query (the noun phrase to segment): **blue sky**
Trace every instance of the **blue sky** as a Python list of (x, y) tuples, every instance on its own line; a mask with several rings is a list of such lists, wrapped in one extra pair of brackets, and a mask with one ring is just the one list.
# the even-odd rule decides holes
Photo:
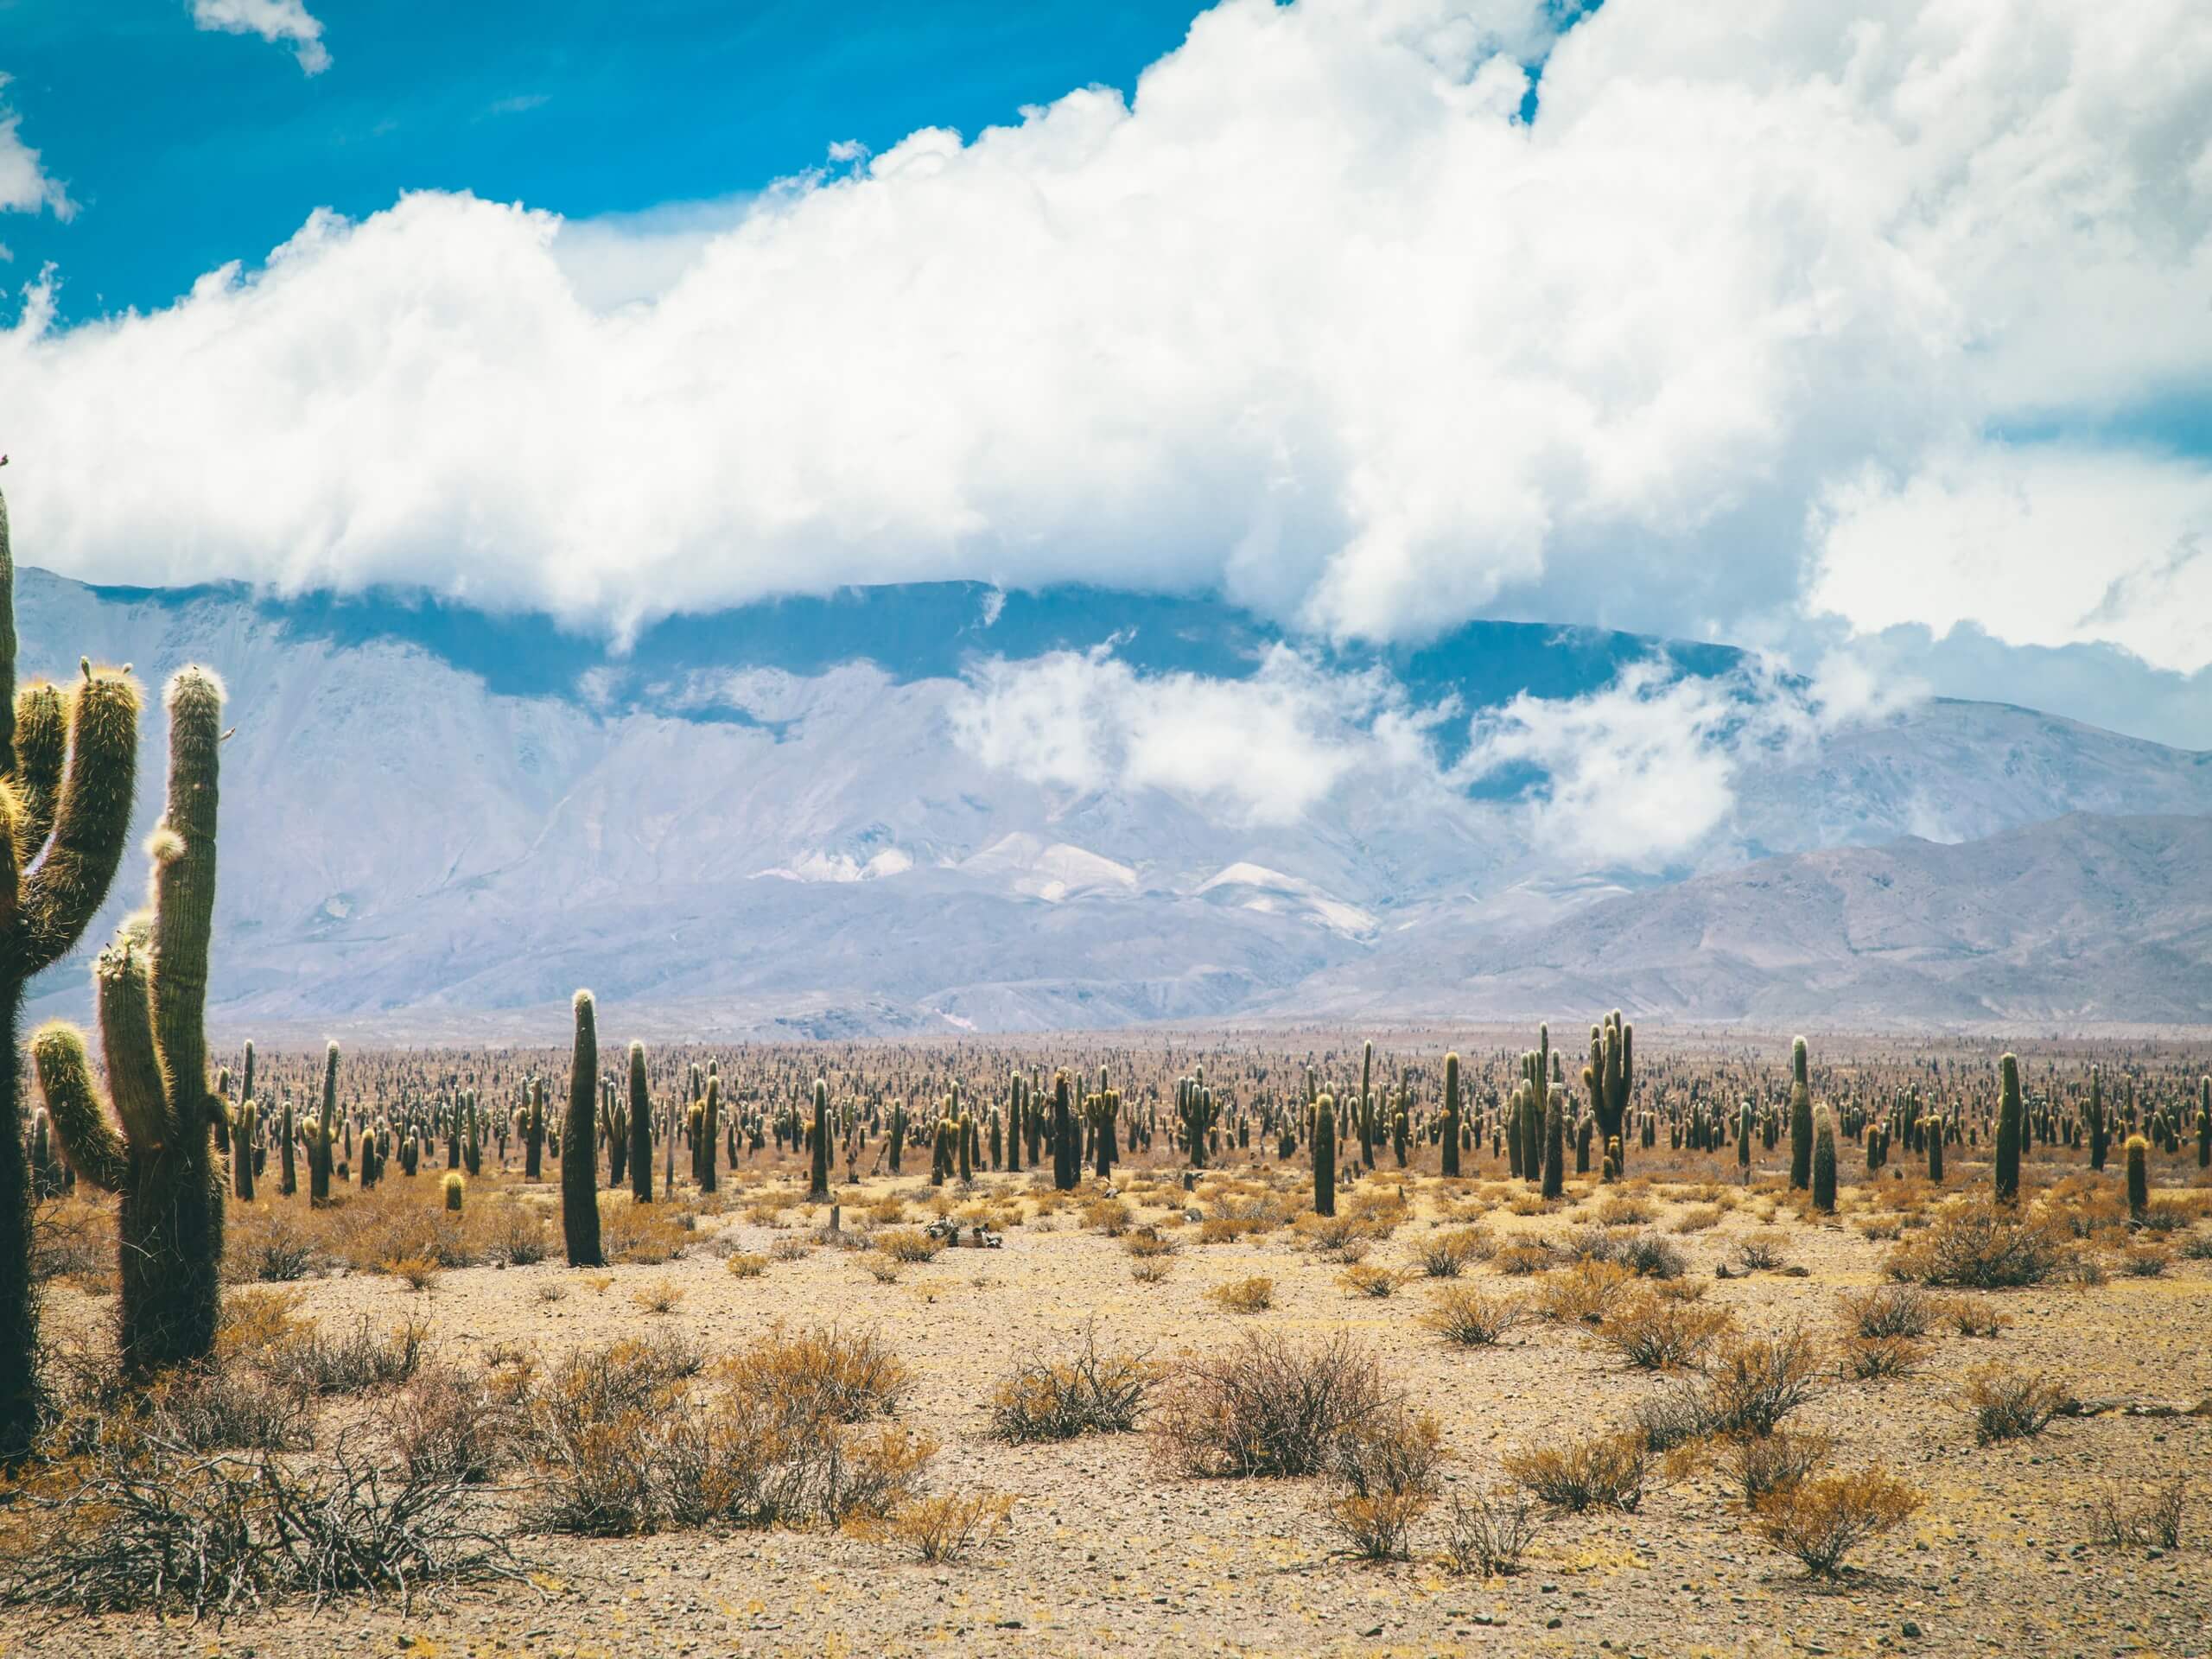
[(313, 77), (301, 73), (279, 43), (194, 29), (185, 0), (0, 0), (0, 70), (14, 78), (4, 96), (79, 209), (67, 223), (46, 215), (0, 226), (18, 281), (49, 260), (60, 267), (64, 317), (167, 304), (202, 273), (238, 257), (252, 262), (289, 237), (315, 206), (358, 217), (389, 206), (403, 189), (467, 190), (584, 217), (728, 196), (822, 163), (830, 143), (850, 138), (878, 149), (932, 123), (972, 130), (1092, 80), (1122, 86), (1180, 40), (1193, 11), (1187, 1), (933, 0), (925, 5), (860, 0), (838, 7), (830, 31), (821, 6), (652, 0), (314, 0), (332, 63)]
[(2070, 0), (1254, 0), (817, 8), (567, 0), (0, 0), (0, 444), (22, 556), (83, 579), (156, 584), (238, 577), (285, 593), (410, 586), (625, 637), (664, 616), (845, 584), (937, 578), (1220, 594), (1303, 635), (1415, 648), (1475, 618), (1581, 624), (1767, 650), (1842, 682), (2004, 698), (2212, 749), (2212, 11), (2197, 0), (2139, 0), (2106, 13)]

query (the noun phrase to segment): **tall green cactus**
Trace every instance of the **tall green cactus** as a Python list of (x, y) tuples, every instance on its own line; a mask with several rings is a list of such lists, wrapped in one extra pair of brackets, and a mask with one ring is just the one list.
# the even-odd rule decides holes
[(827, 1080), (817, 1077), (814, 1083), (812, 1122), (809, 1134), (810, 1153), (810, 1182), (808, 1198), (810, 1202), (826, 1202), (830, 1196), (830, 1134)]
[(2126, 1198), (2131, 1224), (2139, 1226), (2146, 1220), (2149, 1207), (2148, 1141), (2138, 1133), (2130, 1136), (2125, 1145)]
[(1445, 1061), (1445, 1099), (1440, 1128), (1441, 1175), (1447, 1179), (1457, 1179), (1460, 1174), (1460, 1146), (1462, 1116), (1460, 1092), (1460, 1060), (1456, 1052), (1447, 1052)]
[(1563, 1193), (1564, 1138), (1563, 1090), (1545, 1085), (1546, 1105), (1544, 1109), (1541, 1196), (1548, 1200), (1559, 1198)]
[(1069, 1077), (1064, 1070), (1055, 1074), (1051, 1121), (1055, 1190), (1071, 1191), (1078, 1185), (1081, 1172), (1080, 1157), (1071, 1107)]
[(1313, 1191), (1316, 1214), (1325, 1217), (1335, 1216), (1336, 1159), (1336, 1128), (1333, 1097), (1330, 1093), (1323, 1092), (1317, 1097), (1312, 1150)]
[(1808, 1072), (1808, 1053), (1805, 1039), (1801, 1036), (1793, 1040), (1792, 1079), (1789, 1099), (1790, 1168), (1789, 1186), (1792, 1191), (1806, 1191), (1811, 1186), (1814, 1130)]
[(1619, 1138), (1625, 1148), (1624, 1122), (1633, 1088), (1632, 1027), (1624, 1023), (1621, 1012), (1616, 1009), (1599, 1025), (1592, 1028), (1590, 1060), (1583, 1071), (1583, 1082), (1596, 1122), (1598, 1137), (1602, 1146)]
[(225, 1195), (212, 1134), (228, 1123), (221, 1098), (210, 1088), (203, 1020), (216, 876), (218, 782), (223, 690), (211, 673), (188, 666), (171, 678), (165, 697), (170, 722), (168, 807), (150, 841), (151, 909), (128, 918), (95, 963), (96, 1007), (113, 1108), (93, 1080), (82, 1033), (67, 1022), (51, 1022), (33, 1036), (33, 1060), (58, 1134), (78, 1174), (119, 1197), (120, 1347), (124, 1370), (133, 1375), (203, 1357), (213, 1350), (218, 1324)]
[(629, 1166), (633, 1200), (638, 1203), (652, 1202), (652, 1111), (645, 1052), (641, 1042), (632, 1041), (629, 1046), (627, 1128), (629, 1141)]
[(1814, 1209), (1820, 1213), (1833, 1214), (1836, 1208), (1838, 1176), (1835, 1132), (1832, 1113), (1825, 1106), (1818, 1111), (1811, 1178), (1811, 1194)]
[(2090, 1072), (2089, 1097), (2087, 1110), (2089, 1142), (2089, 1165), (2092, 1171), (2101, 1173), (2108, 1160), (2110, 1128), (2103, 1099), (2101, 1068), (2093, 1065)]
[(1993, 1173), (1995, 1198), (2001, 1203), (2012, 1203), (2018, 1198), (2021, 1154), (2024, 1123), (2017, 1057), (2006, 1052), (1999, 1061), (2000, 1097)]
[(0, 1006), (8, 1052), (0, 1071), (0, 1465), (12, 1465), (26, 1452), (38, 1422), (36, 1299), (31, 1274), (32, 1209), (22, 1126), (25, 1114), (17, 1042), (26, 983), (74, 946), (108, 894), (129, 831), (135, 775), (138, 696), (127, 673), (84, 671), (82, 683), (68, 690), (37, 682), (17, 690), (10, 544), (5, 499), (0, 496), (0, 767), (8, 787), (0, 791), (9, 858), (0, 868)]
[(598, 1068), (594, 1003), (590, 991), (580, 988), (574, 995), (574, 1040), (569, 1093), (560, 1147), (563, 1237), (568, 1265), (572, 1268), (603, 1266), (597, 1198), (597, 1166), (595, 1110)]

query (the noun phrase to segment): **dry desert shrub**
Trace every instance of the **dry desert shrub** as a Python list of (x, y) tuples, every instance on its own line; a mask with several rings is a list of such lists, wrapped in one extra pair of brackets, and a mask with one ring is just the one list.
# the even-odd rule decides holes
[(1817, 1432), (1779, 1430), (1764, 1436), (1740, 1435), (1720, 1441), (1715, 1461), (1747, 1504), (1756, 1506), (1770, 1493), (1803, 1480), (1825, 1463), (1833, 1447), (1832, 1437)]
[(696, 1349), (676, 1339), (620, 1343), (570, 1355), (530, 1389), (524, 1409), (535, 1522), (550, 1529), (607, 1535), (714, 1523), (757, 1528), (836, 1525), (856, 1517), (887, 1516), (909, 1499), (935, 1444), (881, 1421), (909, 1382), (906, 1370), (873, 1337), (775, 1331), (707, 1373)]
[(1553, 1253), (1541, 1240), (1523, 1239), (1503, 1246), (1491, 1256), (1491, 1264), (1497, 1272), (1510, 1276), (1525, 1276), (1541, 1273), (1554, 1265)]
[(1797, 1560), (1812, 1577), (1834, 1577), (1844, 1570), (1846, 1555), (1859, 1545), (1896, 1529), (1920, 1508), (1923, 1498), (1915, 1488), (1874, 1468), (1847, 1473), (1801, 1479), (1772, 1488), (1751, 1510), (1754, 1527), (1770, 1545)]
[(2090, 1500), (2088, 1507), (2091, 1541), (2111, 1547), (2144, 1547), (2171, 1550), (2178, 1548), (2183, 1523), (2187, 1512), (2188, 1483), (2186, 1476), (2176, 1475), (2152, 1486), (2147, 1493), (2119, 1481), (2112, 1483)]
[(1387, 1299), (1413, 1276), (1399, 1271), (1363, 1263), (1352, 1265), (1338, 1277), (1349, 1295)]
[(1472, 1262), (1489, 1259), (1497, 1253), (1497, 1243), (1485, 1229), (1468, 1225), (1433, 1233), (1417, 1249), (1417, 1259), (1423, 1273), (1435, 1278), (1457, 1278)]
[(1274, 1306), (1274, 1281), (1267, 1275), (1254, 1275), (1218, 1286), (1206, 1293), (1209, 1299), (1229, 1312), (1247, 1314), (1265, 1311)]
[(0, 1522), (0, 1600), (96, 1614), (146, 1609), (177, 1611), (196, 1618), (296, 1595), (318, 1606), (339, 1594), (396, 1595), (405, 1606), (420, 1588), (512, 1572), (507, 1553), (457, 1477), (392, 1467), (345, 1435), (311, 1459), (271, 1448), (209, 1452), (191, 1448), (156, 1420), (122, 1412), (93, 1427), (62, 1422), (49, 1439), (49, 1453), (6, 1484)]
[(1529, 1445), (1507, 1454), (1503, 1461), (1507, 1475), (1544, 1503), (1573, 1514), (1593, 1508), (1612, 1508), (1632, 1514), (1640, 1505), (1649, 1466), (1649, 1453), (1643, 1434), (1633, 1431), (1599, 1433), (1563, 1445)]
[(1783, 1233), (1770, 1228), (1763, 1228), (1738, 1241), (1734, 1255), (1736, 1270), (1742, 1274), (1779, 1271), (1788, 1264), (1788, 1240)]
[(1724, 1342), (1707, 1363), (1703, 1386), (1707, 1433), (1765, 1435), (1774, 1433), (1783, 1419), (1813, 1395), (1822, 1366), (1821, 1345), (1802, 1327), (1793, 1325), (1774, 1334), (1735, 1338)]
[(1154, 1455), (1165, 1468), (1199, 1478), (1310, 1475), (1325, 1470), (1338, 1437), (1368, 1428), (1399, 1408), (1397, 1397), (1386, 1385), (1376, 1357), (1345, 1336), (1300, 1344), (1278, 1336), (1252, 1333), (1219, 1354), (1189, 1357), (1169, 1370), (1150, 1421)]
[(1976, 1366), (1967, 1373), (1961, 1399), (1974, 1421), (1978, 1446), (2038, 1435), (2048, 1424), (2073, 1403), (2070, 1392), (2062, 1384), (2041, 1374), (2023, 1374), (1999, 1363), (1989, 1363)]
[(1336, 1436), (1326, 1464), (1331, 1489), (1322, 1510), (1332, 1526), (1359, 1558), (1376, 1562), (1407, 1558), (1412, 1524), (1434, 1503), (1440, 1488), (1440, 1469), (1445, 1459), (1440, 1427), (1433, 1417), (1395, 1408)]
[(1465, 1493), (1454, 1493), (1446, 1527), (1443, 1561), (1455, 1574), (1478, 1574), (1484, 1578), (1510, 1575), (1520, 1570), (1522, 1560), (1536, 1531), (1535, 1510), (1524, 1490), (1511, 1485), (1486, 1485)]
[(980, 1544), (995, 1541), (1006, 1534), (1017, 1499), (1012, 1495), (986, 1492), (945, 1494), (907, 1500), (881, 1519), (868, 1518), (855, 1529), (861, 1535), (904, 1544), (925, 1564), (951, 1563), (965, 1558)]
[(1867, 1336), (1853, 1332), (1839, 1346), (1839, 1370), (1848, 1380), (1866, 1382), (1881, 1381), (1910, 1376), (1924, 1357), (1925, 1350), (1909, 1337), (1896, 1335)]
[(2061, 1270), (2069, 1255), (2057, 1229), (2045, 1218), (1983, 1199), (1950, 1205), (1927, 1227), (1892, 1251), (1885, 1268), (1892, 1279), (1937, 1287), (1983, 1290), (2041, 1284)]
[(1422, 1322), (1450, 1342), (1464, 1346), (1488, 1346), (1496, 1344), (1515, 1327), (1532, 1316), (1528, 1304), (1522, 1298), (1489, 1295), (1471, 1285), (1451, 1285), (1442, 1288), (1422, 1315)]
[(1100, 1352), (1094, 1327), (1085, 1329), (1078, 1344), (1059, 1357), (1023, 1363), (994, 1390), (989, 1407), (993, 1435), (1009, 1443), (1064, 1440), (1090, 1433), (1126, 1433), (1136, 1427), (1160, 1370), (1147, 1356)]
[(1623, 1300), (1605, 1313), (1599, 1326), (1599, 1336), (1634, 1369), (1670, 1371), (1697, 1363), (1713, 1344), (1735, 1328), (1735, 1315), (1726, 1308), (1710, 1307), (1646, 1293)]
[(1599, 1323), (1611, 1306), (1627, 1294), (1636, 1277), (1627, 1268), (1608, 1262), (1585, 1260), (1565, 1270), (1548, 1276), (1535, 1299), (1536, 1310), (1545, 1319), (1556, 1323)]
[(1856, 1337), (1867, 1339), (1923, 1338), (1935, 1325), (1942, 1312), (1942, 1301), (1913, 1285), (1882, 1286), (1862, 1294), (1844, 1295), (1840, 1305), (1846, 1325)]

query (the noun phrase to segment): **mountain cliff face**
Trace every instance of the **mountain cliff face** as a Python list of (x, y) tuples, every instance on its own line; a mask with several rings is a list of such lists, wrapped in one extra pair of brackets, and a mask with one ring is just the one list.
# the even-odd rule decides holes
[[(1526, 696), (1560, 707), (1595, 696), (1662, 647), (1630, 636), (1485, 623), (1402, 652), (1327, 652), (1218, 602), (1089, 593), (1012, 595), (957, 583), (871, 590), (667, 622), (618, 648), (525, 620), (389, 601), (272, 602), (237, 589), (99, 590), (25, 569), (17, 594), (24, 668), (61, 675), (82, 655), (132, 664), (149, 685), (188, 659), (224, 674), (238, 731), (226, 750), (214, 1017), (227, 1028), (340, 1026), (440, 1039), (557, 1027), (569, 990), (588, 983), (635, 1027), (725, 1034), (1019, 1029), (1328, 1012), (1515, 1014), (1622, 1003), (1676, 1016), (2197, 1020), (2212, 1003), (2202, 879), (2212, 760), (1999, 705), (1929, 702), (1870, 721), (1823, 722), (1730, 751), (1719, 820), (1662, 859), (1608, 866), (1562, 847), (1542, 765), (1469, 769), (1470, 719)], [(1665, 647), (1668, 675), (1747, 702), (1779, 693), (1714, 647)], [(81, 962), (41, 982), (41, 1011), (83, 1009)], [(159, 717), (148, 720), (140, 817), (158, 814)], [(118, 918), (143, 890), (137, 868), (118, 882)]]

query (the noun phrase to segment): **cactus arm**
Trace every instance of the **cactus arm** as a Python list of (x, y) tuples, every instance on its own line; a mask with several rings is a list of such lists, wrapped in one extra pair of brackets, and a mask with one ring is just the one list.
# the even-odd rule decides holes
[(117, 1117), (130, 1143), (149, 1150), (168, 1144), (174, 1129), (162, 1099), (160, 1068), (147, 995), (146, 957), (143, 945), (133, 931), (139, 918), (126, 923), (116, 943), (102, 951), (94, 969), (96, 1006), (104, 1060)]
[(22, 881), (19, 908), (8, 943), (13, 972), (27, 976), (48, 967), (75, 944), (104, 899), (120, 861), (130, 818), (137, 743), (137, 690), (121, 675), (92, 676), (90, 669), (74, 699), (70, 753), (54, 812), (53, 835), (42, 859)]
[(150, 970), (155, 1026), (171, 1119), (181, 1128), (207, 1116), (200, 1109), (208, 1096), (204, 1018), (215, 885), (217, 785), (223, 689), (210, 673), (190, 666), (173, 676), (164, 694), (169, 721), (170, 772), (165, 817), (151, 843), (155, 912)]
[(81, 1179), (106, 1192), (117, 1192), (129, 1183), (129, 1158), (93, 1079), (82, 1034), (65, 1021), (54, 1021), (41, 1028), (32, 1039), (34, 1065), (56, 1136), (69, 1163)]
[(14, 714), (12, 778), (20, 809), (14, 832), (17, 858), (28, 864), (52, 831), (55, 807), (67, 757), (68, 738), (67, 703), (60, 691), (52, 684), (29, 686), (16, 695)]

